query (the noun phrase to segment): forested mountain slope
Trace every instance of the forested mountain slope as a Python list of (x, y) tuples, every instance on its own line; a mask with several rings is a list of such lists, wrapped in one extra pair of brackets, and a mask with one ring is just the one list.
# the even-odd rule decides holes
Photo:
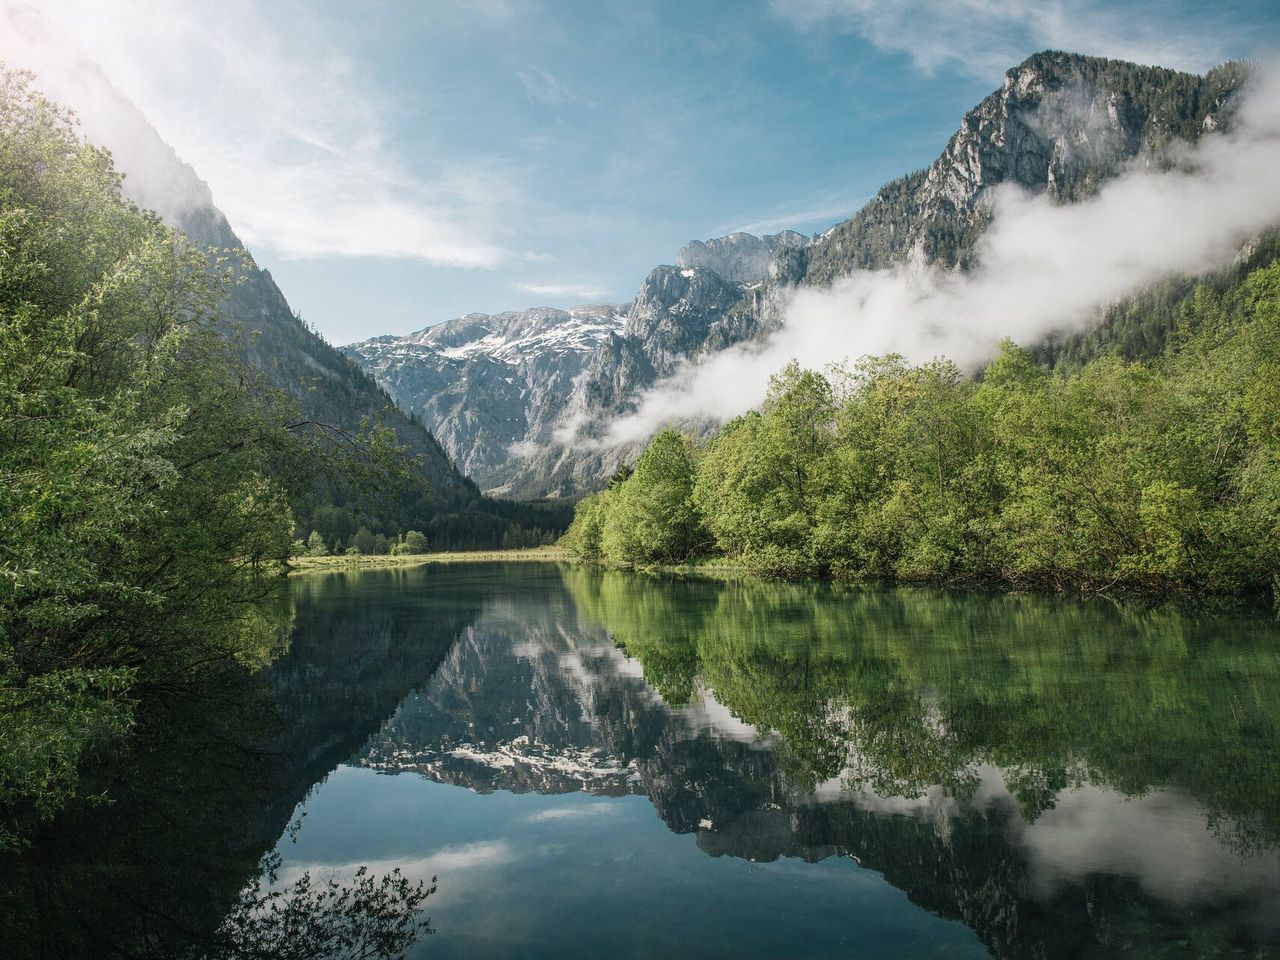
[[(565, 545), (581, 555), (646, 566), (721, 554), (760, 574), (791, 578), (820, 574), (855, 580), (994, 584), (1018, 588), (1274, 598), (1280, 580), (1280, 263), (1274, 240), (1253, 252), (1270, 262), (1245, 274), (1248, 260), (1184, 291), (1172, 283), (1111, 317), (1113, 335), (1141, 355), (1164, 343), (1160, 355), (1131, 360), (1100, 342), (1065, 341), (1055, 371), (1009, 341), (976, 378), (943, 358), (916, 365), (892, 355), (825, 372), (803, 370), (794, 362), (774, 377), (764, 405), (727, 423), (700, 447), (670, 428), (657, 433), (628, 476), (580, 502)], [(1160, 320), (1148, 330), (1131, 320), (1145, 311)]]
[[(340, 471), (293, 505), (302, 534), (318, 529), (331, 548), (343, 549), (361, 525), (390, 538), (407, 529), (422, 529), (438, 547), (488, 546), (542, 539), (539, 529), (564, 522), (559, 512), (489, 501), (455, 467), (428, 428), (401, 410), (374, 380), (302, 321), (268, 272), (249, 262), (240, 270), (220, 311), (228, 333), (240, 341), (243, 355), (294, 400), (301, 416), (353, 436), (369, 424), (384, 424), (414, 462), (409, 474), (376, 496), (360, 491), (360, 484)], [(209, 188), (160, 136), (134, 104), (113, 85), (98, 66), (61, 39), (43, 18), (31, 11), (14, 21), (31, 49), (58, 50), (59, 70), (35, 77), (38, 90), (79, 112), (84, 137), (109, 149), (125, 175), (124, 192), (142, 208), (155, 210), (166, 222), (185, 233), (197, 245), (231, 251), (244, 246), (214, 201)]]

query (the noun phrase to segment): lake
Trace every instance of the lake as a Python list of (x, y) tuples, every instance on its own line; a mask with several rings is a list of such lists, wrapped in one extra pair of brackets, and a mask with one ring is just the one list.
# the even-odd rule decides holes
[(72, 811), (27, 854), (8, 863), (1, 917), (19, 956), (178, 956), (201, 947), (268, 860), (270, 891), (310, 877), (352, 883), (359, 869), (438, 883), (423, 907), (433, 929), (409, 948), (409, 957), (941, 957), (1280, 956), (1280, 630), (1270, 613), (1197, 613), (1111, 601), (656, 577), (550, 564), (476, 564), (307, 575), (291, 580), (292, 637), (270, 670), (143, 717), (135, 747), (88, 783), (113, 801)]

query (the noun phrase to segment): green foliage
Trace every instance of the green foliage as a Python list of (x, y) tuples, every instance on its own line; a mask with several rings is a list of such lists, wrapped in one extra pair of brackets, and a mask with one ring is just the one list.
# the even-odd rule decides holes
[(599, 536), (601, 550), (611, 560), (635, 564), (680, 563), (707, 544), (707, 538), (692, 500), (694, 469), (692, 445), (688, 437), (672, 429), (665, 429), (656, 434), (637, 462), (633, 473), (610, 492), (609, 504)]
[[(663, 550), (663, 543), (698, 544), (705, 528), (718, 550), (760, 574), (782, 577), (819, 575), (911, 581), (1000, 583), (1018, 588), (1103, 590), (1115, 588), (1154, 593), (1267, 595), (1280, 571), (1280, 260), (1215, 293), (1198, 287), (1193, 316), (1180, 326), (1165, 355), (1141, 363), (1103, 355), (1078, 368), (1050, 371), (1009, 341), (976, 381), (945, 360), (913, 366), (897, 357), (873, 358), (827, 377), (791, 366), (775, 379), (763, 407), (724, 426), (696, 457), (690, 509), (679, 509), (686, 472), (656, 493), (643, 458), (632, 478), (581, 505), (566, 545), (579, 554), (632, 562), (680, 562), (689, 550)], [(669, 430), (660, 436), (668, 456), (685, 449)], [(671, 460), (682, 465), (695, 463), (687, 452)]]
[(425, 553), (428, 548), (428, 540), (422, 532), (415, 530), (411, 530), (406, 532), (398, 543), (392, 548), (391, 552), (397, 554), (413, 555)]
[(575, 569), (563, 574), (578, 608), (642, 664), (646, 678), (670, 704), (684, 703), (696, 689), (709, 690), (734, 717), (774, 740), (789, 780), (801, 792), (838, 777), (846, 789), (868, 788), (882, 797), (917, 797), (940, 785), (945, 795), (966, 797), (978, 782), (982, 766), (997, 767), (1030, 822), (1052, 804), (1061, 787), (1091, 783), (1134, 797), (1168, 786), (1187, 790), (1205, 806), (1213, 830), (1241, 850), (1280, 840), (1280, 766), (1269, 762), (1268, 747), (1280, 733), (1280, 707), (1272, 693), (1280, 671), (1273, 626), (1260, 617), (1190, 615), (1170, 607), (907, 588), (882, 589), (816, 582), (787, 583), (636, 577), (619, 571)]
[(1247, 304), (1245, 277), (1280, 257), (1280, 233), (1272, 232), (1249, 244), (1234, 264), (1201, 278), (1171, 277), (1105, 308), (1099, 323), (1077, 332), (1053, 335), (1031, 349), (1036, 358), (1056, 369), (1075, 371), (1091, 360), (1104, 356), (1117, 356), (1127, 360), (1154, 359), (1208, 327), (1242, 320)]
[[(327, 544), (349, 544), (361, 527), (368, 528), (379, 545), (384, 537), (387, 547), (376, 552), (388, 552), (405, 530), (421, 531), (438, 550), (456, 550), (531, 547), (552, 543), (567, 527), (572, 517), (572, 504), (565, 502), (515, 502), (483, 498), (474, 490), (428, 490), (417, 475), (399, 476), (377, 489), (355, 489), (347, 478), (350, 474), (349, 458), (340, 458), (324, 471), (330, 476), (292, 500), (301, 531), (318, 530)], [(385, 455), (394, 459), (394, 450)]]
[(229, 276), (229, 262), (192, 247), (158, 220), (122, 199), (110, 156), (78, 139), (71, 116), (31, 91), (26, 75), (0, 72), (0, 665), (0, 805), (28, 802), (45, 815), (75, 793), (80, 758), (129, 726), (131, 692), (185, 685), (201, 666), (224, 659), (260, 664), (280, 641), (279, 623), (255, 609), (274, 595), (292, 547), (294, 526), (278, 467), (296, 456), (288, 405), (244, 368), (217, 326), (217, 310)]
[(373, 533), (368, 527), (362, 526), (353, 537), (350, 544), (353, 549), (360, 554), (368, 555), (378, 552), (376, 548), (377, 544)]
[(306, 549), (309, 556), (325, 556), (329, 552), (324, 539), (318, 531), (313, 530), (307, 540)]
[(300, 960), (401, 957), (422, 935), (435, 933), (421, 913), (423, 902), (437, 890), (434, 876), (429, 887), (424, 881), (412, 882), (397, 869), (375, 878), (364, 866), (357, 868), (349, 884), (335, 877), (315, 880), (309, 872), (287, 887), (273, 884), (280, 855), (273, 854), (224, 920), (209, 947), (191, 951), (191, 960), (251, 960), (255, 958), (296, 958)]
[(830, 383), (821, 375), (801, 370), (794, 362), (772, 380), (761, 414), (750, 414), (732, 423), (711, 443), (701, 463), (694, 494), (696, 504), (721, 548), (739, 557), (756, 572), (780, 576), (804, 576), (818, 571), (812, 546), (814, 514), (829, 467), (832, 444), (833, 396)]
[[(603, 558), (603, 536), (604, 524), (616, 486), (611, 485), (609, 489), (586, 497), (578, 503), (572, 523), (559, 543), (571, 553), (581, 559), (594, 561)], [(618, 484), (626, 481), (624, 477)]]

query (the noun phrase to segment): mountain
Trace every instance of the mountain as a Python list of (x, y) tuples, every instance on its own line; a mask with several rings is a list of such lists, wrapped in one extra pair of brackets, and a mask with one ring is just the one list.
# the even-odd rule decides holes
[(809, 238), (790, 229), (777, 234), (760, 237), (738, 231), (727, 236), (704, 241), (692, 241), (680, 250), (676, 259), (676, 265), (685, 268), (700, 268), (712, 271), (732, 283), (751, 284), (763, 279), (768, 273), (773, 258), (786, 247), (804, 248), (814, 242)]
[[(497, 546), (516, 526), (535, 538), (537, 529), (559, 525), (559, 518), (541, 511), (486, 501), (454, 464), (428, 428), (397, 406), (378, 383), (302, 321), (268, 272), (251, 264), (239, 272), (221, 309), (222, 322), (239, 341), (245, 360), (264, 371), (270, 383), (293, 398), (302, 417), (355, 434), (367, 421), (386, 424), (415, 463), (410, 477), (391, 500), (400, 502), (394, 509), (354, 493), (356, 485), (340, 475), (306, 501), (293, 504), (302, 530), (319, 529), (332, 546), (341, 547), (362, 523), (391, 536), (406, 528), (421, 529), (438, 546)], [(0, 53), (12, 66), (32, 69), (40, 92), (77, 111), (85, 139), (111, 150), (118, 168), (125, 174), (123, 192), (140, 206), (154, 211), (198, 246), (236, 250), (244, 246), (214, 201), (209, 186), (168, 145), (140, 111), (85, 54), (61, 37), (44, 17), (29, 7), (17, 6), (3, 8), (10, 35), (0, 40)]]
[[(637, 446), (609, 447), (598, 443), (608, 420), (633, 408), (640, 394), (683, 362), (762, 335), (777, 327), (787, 293), (797, 286), (822, 286), (857, 269), (877, 269), (908, 261), (964, 269), (972, 265), (976, 243), (989, 221), (994, 188), (1007, 183), (1066, 204), (1092, 195), (1104, 182), (1135, 164), (1159, 168), (1174, 163), (1175, 146), (1231, 124), (1234, 100), (1248, 73), (1244, 64), (1226, 64), (1203, 76), (1050, 50), (1033, 56), (1007, 73), (1001, 87), (968, 112), (938, 158), (929, 166), (885, 185), (862, 209), (813, 240), (792, 231), (761, 239), (742, 233), (685, 246), (673, 266), (658, 266), (644, 281), (619, 330), (610, 331), (583, 360), (570, 391), (518, 387), (518, 376), (490, 402), (485, 389), (465, 382), (472, 374), (487, 376), (531, 361), (523, 356), (491, 366), (482, 360), (479, 339), (470, 364), (450, 367), (431, 361), (438, 374), (422, 377), (423, 394), (411, 389), (403, 366), (390, 378), (378, 357), (390, 345), (384, 340), (351, 345), (346, 352), (439, 434), (448, 453), (480, 465), (475, 474), (482, 486), (521, 496), (565, 495), (591, 488), (637, 454)], [(467, 429), (444, 435), (443, 413), (427, 401), (439, 390), (469, 397), (475, 422), (485, 422), (492, 402), (504, 424), (520, 406), (550, 412), (551, 421), (525, 415), (526, 433), (512, 445), (513, 429), (492, 442)]]
[(566, 311), (544, 308), (495, 315), (471, 314), (401, 337), (381, 337), (349, 345), (343, 351), (381, 384), (402, 408), (430, 425), (453, 460), (488, 493), (531, 496), (572, 494), (583, 486), (574, 453), (561, 439), (575, 412), (611, 408), (626, 402), (637, 383), (649, 383), (670, 372), (705, 343), (729, 344), (738, 338), (722, 321), (767, 275), (775, 257), (785, 251), (803, 249), (813, 241), (793, 231), (760, 238), (743, 233), (687, 245), (679, 252), (677, 265), (658, 266), (649, 274), (632, 303), (584, 305)]
[(346, 352), (383, 386), (402, 408), (431, 425), (457, 465), (483, 487), (501, 489), (517, 477), (522, 463), (510, 451), (514, 445), (554, 445), (557, 421), (581, 374), (596, 349), (622, 330), (631, 305), (600, 304), (577, 307), (567, 311), (545, 308), (494, 315), (470, 314), (403, 337), (381, 337), (345, 348)]
[(1168, 147), (1177, 142), (1189, 142), (1230, 122), (1232, 102), (1248, 74), (1242, 63), (1225, 64), (1203, 76), (1111, 60), (1050, 51), (1034, 55), (1007, 73), (1001, 87), (968, 113), (940, 156), (928, 167), (887, 184), (859, 213), (825, 233), (802, 270), (803, 282), (823, 285), (854, 270), (879, 268), (909, 259), (965, 266), (990, 215), (992, 189), (1007, 182), (1065, 203), (1083, 199), (1134, 162), (1144, 166), (1168, 166), (1174, 161)]

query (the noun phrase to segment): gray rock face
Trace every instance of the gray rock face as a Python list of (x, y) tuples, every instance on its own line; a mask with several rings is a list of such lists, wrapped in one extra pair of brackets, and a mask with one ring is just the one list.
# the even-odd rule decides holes
[(345, 347), (345, 352), (378, 380), (402, 408), (439, 429), (437, 436), (458, 467), (486, 489), (504, 490), (523, 468), (522, 451), (556, 443), (554, 435), (578, 380), (598, 347), (622, 330), (629, 312), (627, 305), (598, 304), (563, 310), (544, 308), (494, 315), (472, 314), (402, 337), (382, 337)]
[(682, 360), (698, 352), (711, 330), (743, 297), (741, 285), (708, 268), (659, 266), (650, 273), (640, 288), (622, 334), (640, 343), (658, 375), (666, 375)]
[(750, 284), (758, 282), (768, 276), (771, 262), (784, 247), (806, 247), (813, 242), (809, 237), (794, 231), (788, 230), (775, 235), (756, 237), (750, 234), (739, 232), (706, 241), (692, 241), (679, 251), (676, 262), (678, 266), (699, 268), (712, 271), (731, 283)]
[(909, 258), (966, 267), (989, 215), (992, 189), (1007, 182), (1065, 203), (1083, 199), (1131, 164), (1162, 165), (1169, 162), (1167, 148), (1175, 141), (1189, 141), (1230, 121), (1232, 103), (1247, 74), (1240, 64), (1228, 64), (1203, 76), (1072, 54), (1044, 52), (1009, 70), (1002, 85), (967, 114), (941, 154), (929, 167), (887, 184), (860, 212), (825, 233), (810, 250), (803, 283), (825, 284), (856, 269), (882, 268)]
[(417, 335), (435, 354), (415, 356), (404, 341), (377, 340), (349, 347), (347, 352), (434, 431), (450, 454), (485, 488), (516, 496), (567, 495), (591, 489), (639, 451), (634, 447), (601, 448), (609, 419), (634, 407), (640, 394), (682, 363), (766, 334), (780, 322), (782, 305), (792, 287), (826, 284), (857, 269), (881, 268), (908, 260), (966, 268), (989, 218), (993, 188), (1010, 183), (1065, 203), (1082, 199), (1132, 164), (1159, 165), (1170, 163), (1169, 145), (1230, 124), (1233, 99), (1247, 75), (1239, 65), (1228, 65), (1203, 76), (1047, 51), (1008, 71), (1002, 86), (970, 111), (933, 165), (888, 184), (858, 212), (813, 241), (794, 231), (759, 238), (743, 233), (687, 244), (673, 266), (659, 266), (648, 275), (629, 308), (615, 307), (569, 357), (546, 361), (546, 346), (581, 322), (555, 310), (502, 315), (512, 331), (542, 330), (495, 338), (486, 325), (495, 318), (462, 318)]

